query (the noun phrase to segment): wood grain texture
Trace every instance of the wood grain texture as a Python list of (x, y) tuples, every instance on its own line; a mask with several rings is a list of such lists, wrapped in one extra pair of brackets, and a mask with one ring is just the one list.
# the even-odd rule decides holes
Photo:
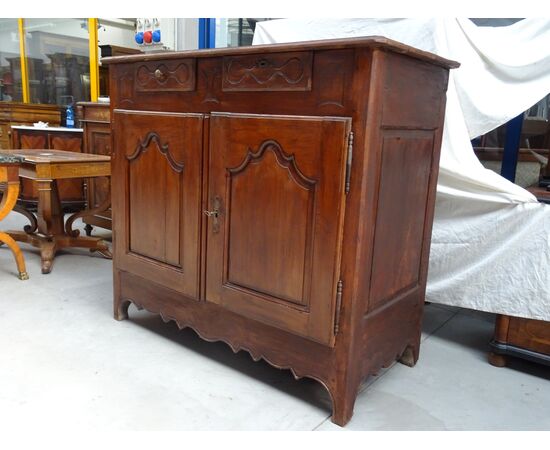
[(183, 293), (198, 299), (199, 293), (199, 243), (201, 214), (201, 146), (203, 117), (199, 114), (165, 114), (135, 113), (117, 109), (113, 115), (115, 123), (115, 138), (114, 146), (117, 150), (117, 157), (113, 160), (114, 171), (120, 179), (113, 178), (113, 190), (124, 192), (127, 201), (122, 210), (112, 212), (126, 231), (115, 244), (123, 266), (153, 280), (164, 281)]
[[(177, 323), (180, 328), (191, 327), (204, 339), (225, 341), (234, 351), (247, 350), (255, 360), (262, 358), (277, 367), (290, 369), (294, 375), (315, 378), (327, 388), (333, 401), (333, 421), (343, 426), (350, 420), (361, 380), (397, 360), (412, 367), (418, 359), (422, 316), (442, 131), (448, 70), (456, 64), (380, 38), (370, 38), (119, 58), (110, 59), (112, 111), (114, 115), (113, 204), (115, 236), (114, 311), (117, 320), (127, 319), (130, 302)], [(196, 115), (203, 125), (192, 134), (197, 171), (188, 175), (189, 162), (183, 161), (183, 186), (196, 183), (196, 198), (183, 210), (198, 224), (191, 235), (186, 235), (186, 226), (179, 225), (180, 235), (164, 233), (154, 217), (161, 216), (178, 185), (169, 189), (160, 180), (175, 172), (161, 150), (169, 135), (190, 126), (173, 122), (177, 116)], [(123, 81), (137, 64), (174, 64), (190, 57), (196, 60), (197, 80), (195, 91), (154, 93), (131, 91)], [(142, 227), (140, 234), (159, 256), (168, 243), (176, 247), (184, 242), (187, 253), (194, 251), (196, 291), (184, 283), (186, 263), (182, 274), (165, 262), (130, 253), (131, 227)], [(149, 207), (131, 216), (133, 181), (128, 185), (128, 156), (151, 130), (159, 135), (162, 148), (150, 147), (155, 156), (135, 179), (156, 178), (149, 183), (154, 194), (140, 194)], [(311, 60), (310, 84), (300, 80), (295, 54), (301, 62)], [(294, 79), (301, 89), (285, 90)], [(177, 142), (191, 142), (182, 135)]]
[(210, 233), (208, 243), (207, 298), (254, 319), (278, 326), (326, 343), (331, 343), (334, 339), (332, 328), (340, 261), (339, 251), (342, 233), (340, 220), (345, 186), (346, 137), (349, 131), (350, 120), (343, 118), (261, 116), (214, 113), (211, 118), (209, 196), (219, 196), (223, 205), (220, 233)]

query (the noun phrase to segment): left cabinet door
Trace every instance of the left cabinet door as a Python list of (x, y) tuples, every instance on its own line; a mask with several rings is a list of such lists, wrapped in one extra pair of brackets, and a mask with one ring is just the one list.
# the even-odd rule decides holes
[(114, 148), (112, 163), (112, 201), (115, 254), (115, 267), (120, 270), (126, 270), (179, 292), (191, 298), (199, 299), (201, 195), (201, 170), (204, 115), (198, 114), (162, 113), (120, 110), (115, 109), (113, 114)]

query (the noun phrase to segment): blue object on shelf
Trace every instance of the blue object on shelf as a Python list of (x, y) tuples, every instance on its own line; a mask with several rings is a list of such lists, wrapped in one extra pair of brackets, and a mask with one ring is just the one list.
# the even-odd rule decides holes
[(74, 113), (72, 106), (70, 104), (66, 109), (66, 127), (69, 128), (75, 128)]
[(135, 34), (135, 40), (137, 44), (143, 44), (143, 32), (139, 32)]
[(159, 30), (154, 30), (152, 33), (152, 41), (156, 43), (162, 42), (161, 41), (161, 31)]

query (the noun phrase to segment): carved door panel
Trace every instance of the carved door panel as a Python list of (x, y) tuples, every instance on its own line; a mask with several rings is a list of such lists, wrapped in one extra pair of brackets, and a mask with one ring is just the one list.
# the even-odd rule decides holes
[(203, 126), (203, 114), (189, 114), (139, 112), (114, 110), (114, 145), (112, 185), (113, 221), (114, 226), (117, 266), (193, 298), (199, 299), (199, 290), (201, 198), (201, 173)]
[(333, 342), (343, 227), (347, 141), (351, 123), (348, 118), (248, 115), (213, 112), (210, 121), (208, 212), (206, 299), (246, 316), (329, 345)]

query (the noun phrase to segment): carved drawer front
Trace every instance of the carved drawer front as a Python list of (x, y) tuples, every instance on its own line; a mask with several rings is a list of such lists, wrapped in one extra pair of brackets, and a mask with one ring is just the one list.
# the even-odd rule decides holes
[(333, 338), (333, 324), (339, 277), (345, 180), (346, 140), (350, 125), (349, 118), (335, 118), (286, 116), (261, 116), (213, 113), (211, 119), (209, 192), (207, 250), (206, 298), (238, 313), (329, 345)]
[(313, 52), (289, 52), (283, 53), (237, 56), (228, 56), (223, 59), (223, 68), (222, 87), (223, 91), (311, 91)]
[(104, 106), (86, 106), (84, 109), (84, 121), (103, 122), (110, 123), (110, 112), (109, 105), (105, 104)]
[(192, 58), (174, 61), (169, 60), (165, 61), (145, 62), (136, 64), (135, 69), (135, 90), (139, 92), (194, 91), (196, 86), (196, 60)]
[(114, 109), (114, 148), (112, 186), (112, 203), (113, 219), (121, 230), (128, 230), (115, 242), (118, 267), (154, 282), (160, 283), (189, 297), (198, 299), (199, 259), (199, 240), (201, 212), (200, 204), (203, 115), (197, 114), (134, 112)]

